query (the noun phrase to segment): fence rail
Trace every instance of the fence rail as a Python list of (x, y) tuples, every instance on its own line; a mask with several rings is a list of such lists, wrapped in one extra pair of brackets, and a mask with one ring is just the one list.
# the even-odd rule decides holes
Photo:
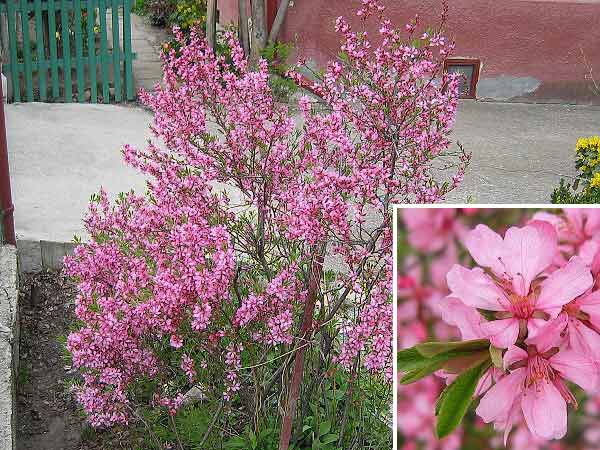
[(0, 6), (0, 34), (2, 38), (3, 61), (8, 63), (3, 66), (4, 73), (10, 78), (12, 89), (12, 100), (17, 101), (54, 101), (103, 102), (133, 100), (135, 95), (133, 83), (132, 62), (135, 56), (132, 51), (130, 13), (132, 0), (8, 0)]

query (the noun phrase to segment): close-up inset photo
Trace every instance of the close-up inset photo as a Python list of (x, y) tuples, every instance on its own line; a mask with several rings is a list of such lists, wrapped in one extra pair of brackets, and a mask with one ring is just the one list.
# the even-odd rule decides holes
[(398, 352), (396, 360), (397, 380), (396, 430), (399, 449), (472, 450), (505, 448), (512, 450), (593, 450), (600, 446), (600, 398), (598, 394), (600, 357), (600, 291), (598, 285), (600, 266), (600, 209), (559, 207), (517, 208), (465, 207), (401, 207), (396, 209), (395, 290)]

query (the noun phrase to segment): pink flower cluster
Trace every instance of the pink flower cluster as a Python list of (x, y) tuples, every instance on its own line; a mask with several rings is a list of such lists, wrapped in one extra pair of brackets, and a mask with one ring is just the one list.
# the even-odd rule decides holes
[(600, 341), (599, 292), (594, 290), (594, 279), (597, 274), (592, 267), (594, 256), (587, 254), (589, 247), (597, 249), (600, 238), (600, 210), (571, 209), (559, 216), (543, 213), (537, 214), (526, 226), (509, 228), (503, 238), (485, 225), (479, 225), (465, 237), (465, 246), (479, 267), (468, 269), (456, 264), (447, 276), (452, 298), (456, 298), (473, 311), (488, 311), (487, 316), (479, 315), (470, 326), (480, 328), (482, 336), (489, 339), (494, 346), (505, 349), (502, 374), (481, 400), (476, 412), (486, 422), (492, 422), (508, 435), (513, 423), (523, 417), (532, 434), (544, 439), (560, 439), (567, 433), (567, 404), (577, 407), (577, 400), (565, 382), (570, 380), (592, 395), (598, 390), (598, 345)]
[[(453, 47), (437, 33), (417, 38), (414, 30), (396, 29), (384, 18), (380, 1), (365, 1), (359, 15), (381, 21), (376, 46), (340, 18), (336, 27), (343, 40), (344, 59), (332, 63), (311, 88), (320, 94), (324, 109), (305, 95), (299, 101), (301, 120), (295, 121), (291, 109), (273, 99), (266, 62), (261, 60), (252, 71), (232, 33), (227, 35), (231, 57), (216, 56), (197, 32), (185, 37), (175, 29), (178, 45), (164, 53), (164, 83), (152, 93), (140, 92), (140, 98), (153, 112), (153, 140), (145, 150), (124, 146), (124, 160), (148, 178), (148, 195), (122, 194), (113, 206), (103, 191), (92, 203), (85, 223), (92, 242), (78, 246), (74, 256), (66, 259), (66, 272), (79, 281), (77, 314), (83, 325), (67, 341), (76, 367), (84, 373), (84, 384), (77, 388), (79, 398), (94, 427), (126, 422), (138, 403), (162, 405), (172, 413), (181, 403), (182, 395), (196, 383), (231, 402), (244, 383), (254, 383), (243, 364), (258, 371), (273, 370), (267, 355), (293, 353), (299, 345), (319, 345), (320, 338), (305, 342), (300, 330), (304, 309), (325, 320), (309, 324), (313, 335), (332, 324), (345, 323), (330, 349), (336, 362), (350, 370), (358, 359), (371, 374), (391, 380), (392, 354), (391, 260), (392, 238), (391, 204), (399, 201), (439, 201), (461, 178), (469, 156), (461, 154), (457, 176), (447, 185), (431, 168), (434, 158), (450, 156), (448, 136), (456, 115), (458, 78), (442, 73), (442, 59)], [(136, 387), (152, 379), (153, 399), (141, 398)], [(312, 298), (308, 294), (311, 278), (324, 271)], [(316, 270), (325, 258), (325, 271)]]
[[(578, 407), (578, 397), (569, 383), (579, 386), (587, 396), (586, 409), (590, 410), (597, 398), (600, 369), (600, 294), (597, 283), (600, 266), (600, 210), (575, 208), (556, 213), (523, 211), (517, 219), (521, 226), (502, 225), (502, 214), (515, 220), (513, 213), (502, 210), (469, 213), (452, 210), (404, 210), (403, 215), (407, 244), (427, 256), (426, 286), (420, 281), (422, 265), (405, 257), (405, 264), (414, 265), (398, 277), (400, 346), (408, 347), (420, 341), (432, 340), (427, 331), (432, 318), (436, 341), (454, 337), (445, 330), (438, 331), (439, 318), (459, 332), (462, 339), (488, 339), (502, 354), (502, 367), (492, 367), (480, 382), (476, 395), (481, 397), (475, 413), (485, 422), (504, 432), (505, 446), (512, 427), (518, 427), (511, 440), (513, 449), (536, 448), (563, 448), (560, 443), (549, 444), (547, 440), (563, 438), (567, 432), (567, 406)], [(469, 252), (461, 259), (455, 250), (457, 246)], [(500, 233), (479, 222), (495, 223)], [(590, 443), (581, 442), (583, 449)], [(411, 317), (420, 319), (415, 324)], [(589, 432), (588, 440), (595, 437)]]

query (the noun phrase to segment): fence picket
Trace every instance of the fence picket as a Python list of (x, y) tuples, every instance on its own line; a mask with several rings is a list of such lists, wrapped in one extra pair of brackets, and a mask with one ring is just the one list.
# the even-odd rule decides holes
[(52, 97), (57, 100), (60, 95), (59, 87), (58, 66), (57, 46), (56, 33), (56, 19), (55, 0), (48, 0), (48, 14), (50, 61), (51, 83), (52, 93)]
[(25, 76), (26, 97), (29, 102), (33, 102), (33, 83), (32, 79), (33, 75), (31, 64), (32, 64), (31, 53), (31, 42), (29, 32), (28, 9), (27, 0), (21, 0), (21, 9), (20, 13), (21, 19), (23, 42), (23, 53)]
[(10, 1), (7, 4), (7, 18), (8, 32), (11, 37), (9, 40), (10, 63), (11, 69), (11, 74), (13, 89), (13, 97), (16, 102), (21, 102), (21, 92), (20, 79), (18, 67), (17, 52), (16, 13), (15, 3)]
[(111, 4), (112, 6), (111, 12), (112, 22), (112, 38), (113, 46), (112, 50), (113, 56), (114, 85), (115, 95), (115, 101), (120, 102), (122, 97), (121, 86), (121, 60), (120, 56), (119, 23), (119, 4), (118, 0), (112, 0)]
[(123, 13), (123, 49), (125, 54), (124, 71), (126, 90), (126, 96), (127, 100), (133, 100), (134, 96), (133, 84), (132, 63), (131, 31), (131, 20), (130, 22), (131, 5), (130, 0), (124, 0)]
[(98, 99), (97, 92), (97, 72), (96, 47), (94, 30), (95, 22), (95, 11), (94, 0), (87, 0), (87, 31), (88, 53), (89, 67), (90, 83), (91, 95), (90, 99), (92, 103), (97, 103)]
[(83, 62), (82, 24), (81, 0), (74, 0), (73, 3), (74, 26), (75, 46), (75, 52), (76, 75), (77, 81), (77, 97), (79, 102), (83, 102), (85, 97), (84, 96), (85, 86)]
[(64, 101), (69, 104), (72, 100), (72, 85), (71, 70), (72, 68), (70, 54), (70, 42), (69, 19), (67, 0), (61, 0), (61, 36), (63, 64), (62, 68), (63, 70), (64, 96)]
[(39, 66), (38, 75), (39, 97), (41, 101), (46, 101), (47, 93), (47, 83), (46, 79), (47, 73), (47, 68), (45, 54), (44, 38), (42, 18), (42, 7), (41, 0), (35, 0), (35, 20), (36, 48), (37, 58)]
[(110, 62), (108, 58), (109, 54), (108, 53), (107, 34), (106, 7), (105, 0), (99, 0), (100, 27), (101, 29), (101, 64), (103, 96), (104, 103), (110, 103), (109, 90), (109, 72), (108, 70)]

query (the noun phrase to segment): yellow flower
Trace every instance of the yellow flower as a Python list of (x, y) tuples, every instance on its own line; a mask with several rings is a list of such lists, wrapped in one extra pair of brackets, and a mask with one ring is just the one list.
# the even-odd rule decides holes
[(592, 148), (598, 149), (600, 152), (600, 136), (592, 136), (588, 138), (579, 138), (576, 144), (576, 151), (578, 152)]
[(592, 187), (600, 187), (600, 172), (597, 172), (593, 177), (591, 180), (590, 185)]

